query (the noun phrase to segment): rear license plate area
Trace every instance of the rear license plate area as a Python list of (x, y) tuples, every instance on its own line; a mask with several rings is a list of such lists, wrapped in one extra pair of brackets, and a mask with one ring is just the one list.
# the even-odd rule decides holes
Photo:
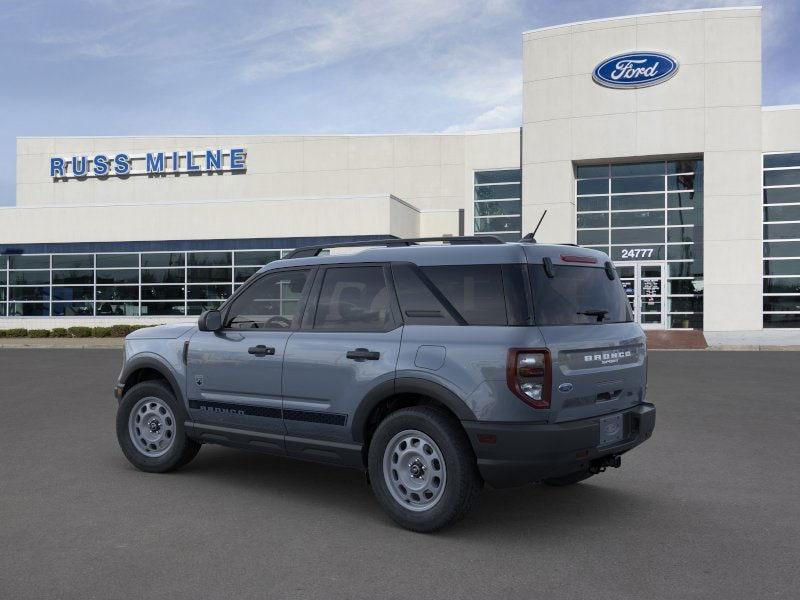
[(603, 418), (599, 422), (599, 438), (598, 447), (606, 446), (622, 440), (624, 435), (624, 427), (623, 414), (618, 414)]

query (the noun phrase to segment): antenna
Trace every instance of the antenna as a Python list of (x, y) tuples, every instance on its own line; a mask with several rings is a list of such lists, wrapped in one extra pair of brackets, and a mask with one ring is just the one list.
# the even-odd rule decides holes
[(535, 237), (535, 236), (546, 215), (548, 211), (549, 210), (545, 209), (533, 232), (532, 233), (532, 237), (536, 238)]
[(542, 223), (548, 211), (549, 210), (545, 209), (537, 224), (535, 228), (531, 233), (527, 234), (523, 237), (521, 241), (531, 243), (536, 243), (535, 235)]

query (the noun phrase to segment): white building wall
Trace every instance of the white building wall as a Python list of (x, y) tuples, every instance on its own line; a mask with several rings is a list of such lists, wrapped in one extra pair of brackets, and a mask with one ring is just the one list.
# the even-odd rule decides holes
[[(536, 30), (524, 34), (523, 229), (531, 229), (546, 208), (549, 214), (538, 238), (544, 242), (575, 241), (575, 162), (642, 159), (691, 154), (705, 157), (704, 327), (711, 331), (761, 329), (761, 76), (761, 10), (755, 8), (687, 11), (601, 20)], [(633, 50), (664, 52), (676, 58), (681, 68), (673, 78), (656, 86), (638, 89), (608, 89), (593, 82), (591, 74), (596, 65), (610, 56)]]
[[(471, 232), (472, 191), (473, 171), (477, 169), (519, 167), (519, 130), (467, 134), (295, 136), (139, 137), (91, 138), (19, 138), (17, 145), (17, 207), (146, 205), (248, 199), (363, 196), (392, 194), (420, 210), (420, 224), (425, 235), (458, 234), (458, 209), (467, 209), (467, 232)], [(232, 173), (149, 177), (145, 175), (116, 178), (55, 181), (49, 176), (49, 160), (53, 156), (93, 155), (100, 152), (139, 154), (150, 151), (196, 150), (242, 147), (247, 149), (247, 171), (241, 174)], [(343, 210), (330, 225), (341, 224), (344, 236), (350, 214)], [(286, 236), (299, 234), (287, 227)]]
[(356, 236), (379, 234), (401, 237), (419, 236), (420, 214), (417, 209), (393, 196), (383, 195), (337, 197), (191, 202), (136, 205), (81, 206), (0, 208), (0, 221), (3, 225), (3, 243), (113, 242), (196, 239), (200, 240), (297, 237)]
[(775, 152), (800, 152), (800, 105), (783, 106), (766, 107), (762, 108), (762, 149), (764, 153)]

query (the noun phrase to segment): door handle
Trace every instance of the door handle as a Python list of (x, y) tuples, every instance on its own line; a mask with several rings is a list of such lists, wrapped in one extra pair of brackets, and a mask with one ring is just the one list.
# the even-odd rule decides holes
[(248, 353), (257, 356), (265, 356), (270, 355), (270, 356), (275, 354), (275, 348), (262, 345), (256, 345), (248, 349)]
[(346, 354), (346, 358), (358, 361), (371, 360), (379, 360), (380, 356), (380, 353), (376, 351), (371, 351), (365, 348), (357, 348), (354, 350), (348, 351)]

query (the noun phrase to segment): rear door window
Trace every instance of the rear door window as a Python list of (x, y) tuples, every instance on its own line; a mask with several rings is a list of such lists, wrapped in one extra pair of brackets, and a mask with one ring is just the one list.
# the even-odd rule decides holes
[(411, 325), (457, 325), (457, 321), (436, 295), (438, 291), (436, 288), (431, 289), (419, 276), (415, 267), (403, 264), (393, 264), (392, 273), (403, 317), (405, 323)]
[(313, 326), (314, 330), (341, 331), (389, 331), (394, 327), (389, 294), (384, 268), (380, 266), (358, 266), (356, 267), (335, 267), (326, 269)]
[(617, 323), (633, 321), (629, 303), (618, 277), (610, 280), (603, 268), (578, 266), (553, 265), (553, 278), (546, 275), (543, 264), (530, 265), (535, 321), (536, 325), (565, 325)]

